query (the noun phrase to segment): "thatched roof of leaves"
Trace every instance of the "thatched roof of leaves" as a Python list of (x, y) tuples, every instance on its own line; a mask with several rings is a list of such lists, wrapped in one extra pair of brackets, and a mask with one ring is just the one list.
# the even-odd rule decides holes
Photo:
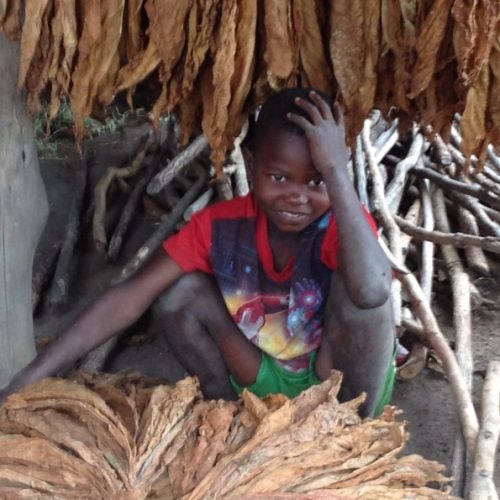
[(487, 143), (500, 144), (500, 3), (496, 0), (469, 2), (465, 0), (408, 1), (316, 0), (55, 0), (26, 1), (24, 16), (20, 14), (21, 0), (1, 0), (0, 5), (0, 25), (6, 36), (21, 43), (19, 86), (26, 88), (29, 108), (34, 113), (40, 106), (40, 96), (45, 90), (49, 94), (51, 118), (55, 116), (61, 99), (69, 98), (74, 113), (76, 138), (82, 139), (84, 117), (97, 113), (112, 102), (118, 93), (125, 91), (131, 104), (137, 87), (142, 82), (153, 81), (158, 89), (150, 108), (154, 117), (174, 111), (180, 119), (183, 140), (187, 141), (195, 128), (202, 128), (212, 147), (212, 160), (219, 165), (247, 116), (274, 89), (295, 85), (315, 87), (339, 98), (345, 108), (348, 134), (351, 138), (360, 131), (363, 120), (374, 107), (400, 117), (401, 128), (414, 120), (430, 125), (446, 138), (455, 113), (460, 112), (464, 154), (482, 157)]

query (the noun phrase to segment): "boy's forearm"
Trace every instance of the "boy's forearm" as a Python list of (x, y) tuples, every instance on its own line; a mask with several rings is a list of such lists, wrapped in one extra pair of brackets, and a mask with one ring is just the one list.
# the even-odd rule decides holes
[(46, 348), (28, 365), (14, 376), (8, 387), (9, 392), (14, 392), (25, 385), (49, 376), (53, 376), (72, 365), (83, 356), (132, 324), (140, 316), (141, 312), (138, 308), (130, 314), (123, 314), (123, 291), (119, 286), (105, 292), (101, 298), (79, 314), (69, 327), (62, 331), (54, 341)]
[(347, 169), (335, 167), (325, 176), (325, 181), (335, 217), (340, 244), (338, 257), (341, 271), (351, 298), (358, 307), (366, 308), (377, 307), (385, 302), (389, 293), (391, 278), (390, 264), (377, 241), (361, 207), (359, 200), (349, 179)]

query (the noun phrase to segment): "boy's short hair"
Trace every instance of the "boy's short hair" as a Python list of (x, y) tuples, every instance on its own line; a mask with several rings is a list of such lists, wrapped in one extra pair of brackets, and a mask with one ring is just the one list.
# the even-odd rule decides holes
[[(271, 95), (264, 103), (258, 112), (257, 118), (250, 117), (249, 129), (246, 136), (243, 144), (251, 149), (255, 150), (263, 139), (267, 138), (272, 133), (278, 131), (283, 131), (301, 136), (305, 135), (303, 129), (291, 121), (287, 117), (288, 113), (293, 113), (304, 117), (309, 118), (307, 113), (303, 109), (296, 105), (295, 100), (298, 97), (311, 102), (310, 96), (311, 88), (305, 88), (295, 87), (281, 90)], [(315, 90), (331, 107), (333, 102), (329, 96), (319, 91)]]

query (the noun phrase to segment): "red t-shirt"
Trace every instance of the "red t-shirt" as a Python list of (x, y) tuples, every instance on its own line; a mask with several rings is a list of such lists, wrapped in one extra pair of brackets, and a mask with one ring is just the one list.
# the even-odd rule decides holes
[[(166, 240), (163, 245), (165, 250), (185, 272), (201, 271), (214, 275), (229, 310), (235, 321), (246, 336), (259, 347), (291, 371), (299, 371), (308, 368), (310, 354), (320, 346), (325, 304), (329, 288), (331, 272), (337, 268), (337, 252), (339, 244), (335, 220), (331, 212), (327, 212), (302, 232), (296, 257), (280, 272), (275, 271), (272, 253), (268, 238), (266, 216), (255, 204), (253, 196), (249, 195), (215, 204), (197, 213), (180, 232)], [(376, 235), (376, 226), (369, 213), (365, 212), (368, 220)]]

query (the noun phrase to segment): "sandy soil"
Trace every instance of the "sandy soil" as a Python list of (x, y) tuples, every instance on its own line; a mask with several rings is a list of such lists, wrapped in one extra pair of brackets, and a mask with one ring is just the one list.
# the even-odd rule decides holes
[[(430, 459), (434, 459), (450, 466), (457, 427), (454, 404), (448, 384), (443, 375), (434, 370), (427, 368), (414, 379), (409, 381), (397, 380), (393, 403), (401, 409), (410, 435), (405, 453), (418, 453)], [(43, 344), (54, 335), (101, 290), (105, 288), (110, 281), (133, 254), (143, 240), (154, 228), (156, 222), (141, 214), (137, 217), (122, 256), (117, 264), (111, 265), (94, 251), (89, 237), (90, 229), (87, 216), (85, 236), (78, 246), (75, 283), (72, 289), (70, 303), (64, 310), (56, 314), (50, 314), (40, 308), (35, 321), (36, 333), (39, 344)], [(133, 335), (126, 335), (108, 361), (106, 370), (137, 369), (147, 374), (174, 381), (184, 376), (184, 372), (160, 337), (154, 335), (148, 315), (135, 327)], [(499, 327), (500, 323), (500, 267), (497, 263), (492, 277), (475, 281), (487, 301), (473, 312), (474, 380), (474, 401), (478, 404), (485, 369), (489, 360), (500, 359)], [(46, 185), (51, 211), (48, 224), (41, 240), (35, 261), (35, 268), (41, 262), (48, 248), (63, 235), (74, 181), (73, 152), (62, 147), (59, 159), (41, 159), (41, 169)], [(120, 164), (130, 156), (136, 137), (136, 131), (126, 131), (119, 134), (99, 138), (95, 144), (97, 156), (91, 171), (91, 185), (95, 182), (106, 166)], [(445, 333), (452, 339), (453, 335), (450, 292), (445, 288), (444, 292), (437, 292), (435, 299), (436, 314)], [(495, 484), (500, 485), (500, 472), (497, 467)]]

